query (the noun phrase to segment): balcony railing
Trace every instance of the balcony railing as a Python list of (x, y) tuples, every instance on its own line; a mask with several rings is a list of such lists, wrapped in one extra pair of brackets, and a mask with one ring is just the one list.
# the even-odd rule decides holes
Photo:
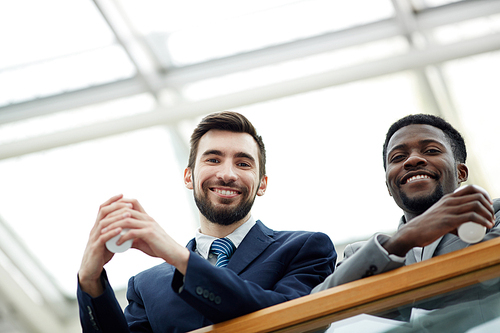
[[(322, 329), (333, 323), (362, 314), (377, 315), (403, 307), (411, 308), (432, 297), (441, 297), (465, 287), (473, 288), (476, 284), (480, 286), (487, 281), (492, 281), (495, 285), (492, 292), (500, 294), (499, 283), (492, 279), (500, 277), (500, 238), (471, 246), (467, 248), (411, 265), (335, 287), (328, 290), (263, 309), (225, 322), (192, 331), (197, 333), (208, 332), (250, 332), (310, 332)], [(497, 306), (500, 310), (500, 296)], [(500, 318), (500, 312), (494, 316)]]

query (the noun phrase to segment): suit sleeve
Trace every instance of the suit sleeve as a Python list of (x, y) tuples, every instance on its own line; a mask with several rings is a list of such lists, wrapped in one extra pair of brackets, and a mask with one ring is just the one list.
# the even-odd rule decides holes
[(385, 251), (381, 245), (388, 239), (388, 236), (381, 234), (376, 234), (367, 241), (362, 243), (357, 243), (347, 246), (345, 250), (345, 258), (337, 267), (334, 273), (329, 276), (324, 282), (314, 288), (311, 293), (315, 293), (343, 284), (373, 275), (382, 273), (400, 267), (404, 266), (404, 258), (400, 258), (389, 254)]
[(96, 298), (91, 297), (90, 295), (82, 291), (79, 284), (77, 288), (77, 296), (79, 308), (81, 325), (83, 333), (130, 333), (129, 329), (122, 310), (108, 281), (105, 270), (100, 277), (104, 287), (104, 293)]
[[(345, 258), (337, 267), (334, 273), (327, 278), (324, 282), (313, 289), (312, 294), (324, 290), (346, 283), (360, 279), (371, 275), (378, 274), (403, 266), (404, 262), (397, 260), (395, 256), (386, 254), (381, 245), (386, 241), (388, 236), (380, 234), (379, 233), (362, 245), (359, 243), (347, 246), (345, 252)], [(489, 230), (482, 241), (486, 241), (500, 236), (500, 199), (495, 199), (493, 203), (496, 218), (494, 227)]]
[[(179, 294), (180, 297), (214, 323), (220, 322), (289, 300), (309, 294), (312, 288), (321, 281), (333, 271), (336, 255), (333, 245), (329, 237), (321, 233), (315, 233), (293, 248), (279, 250), (296, 254), (286, 267), (284, 275), (279, 279), (271, 289), (264, 289), (259, 284), (242, 278), (229, 269), (215, 267), (199, 256), (191, 253), (185, 278), (177, 270), (174, 276), (172, 286), (176, 291), (183, 282), (184, 284)], [(266, 273), (256, 271), (256, 275)]]

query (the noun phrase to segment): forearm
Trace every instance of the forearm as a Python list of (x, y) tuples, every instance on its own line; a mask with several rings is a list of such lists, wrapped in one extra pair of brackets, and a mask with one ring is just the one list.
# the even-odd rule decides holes
[[(382, 273), (400, 267), (404, 265), (404, 256), (402, 257), (391, 255), (385, 251), (381, 244), (384, 244), (390, 237), (382, 234), (377, 234), (361, 245), (358, 243), (352, 245), (348, 245), (345, 252), (346, 257), (336, 268), (334, 273), (329, 276), (325, 281), (314, 288), (311, 293), (315, 293), (366, 277), (373, 275)], [(350, 250), (352, 249), (354, 253)]]

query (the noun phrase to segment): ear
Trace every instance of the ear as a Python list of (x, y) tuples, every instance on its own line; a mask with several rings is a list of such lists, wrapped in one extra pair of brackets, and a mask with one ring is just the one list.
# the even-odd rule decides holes
[(264, 176), (261, 180), (259, 188), (257, 192), (257, 195), (260, 196), (264, 195), (267, 188), (267, 183), (268, 177), (266, 176)]
[(387, 183), (387, 181), (385, 182), (386, 186), (386, 187), (390, 196), (392, 197), (392, 193), (390, 191), (389, 187)]
[(463, 163), (459, 163), (457, 164), (458, 180), (459, 181), (458, 183), (459, 185), (463, 182), (467, 181), (468, 177), (468, 167)]
[(193, 187), (192, 176), (192, 171), (189, 167), (185, 169), (184, 174), (184, 181), (186, 188), (191, 189), (192, 191)]

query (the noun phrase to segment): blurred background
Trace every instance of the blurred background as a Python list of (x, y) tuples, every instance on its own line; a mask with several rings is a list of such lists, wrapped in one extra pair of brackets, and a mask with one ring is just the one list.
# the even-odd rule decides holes
[[(402, 214), (387, 192), (382, 161), (382, 146), (387, 129), (395, 120), (412, 113), (430, 113), (444, 117), (464, 134), (469, 152), (470, 183), (485, 187), (493, 197), (500, 197), (500, 156), (493, 147), (498, 140), (500, 119), (498, 91), (500, 87), (500, 0), (451, 1), (447, 0), (255, 0), (251, 1), (153, 0), (21, 0), (0, 2), (0, 333), (39, 333), (80, 332), (75, 295), (79, 264), (100, 204), (117, 193), (138, 199), (147, 211), (182, 245), (189, 241), (198, 226), (198, 214), (190, 192), (183, 185), (183, 172), (187, 162), (189, 136), (195, 125), (207, 113), (231, 109), (247, 116), (259, 130), (267, 147), (269, 180), (266, 195), (257, 199), (252, 214), (273, 229), (322, 231), (330, 236), (340, 254), (345, 243), (369, 238), (375, 232), (393, 233)], [(124, 292), (129, 276), (160, 262), (133, 249), (117, 256), (105, 267), (121, 303), (125, 304)]]

